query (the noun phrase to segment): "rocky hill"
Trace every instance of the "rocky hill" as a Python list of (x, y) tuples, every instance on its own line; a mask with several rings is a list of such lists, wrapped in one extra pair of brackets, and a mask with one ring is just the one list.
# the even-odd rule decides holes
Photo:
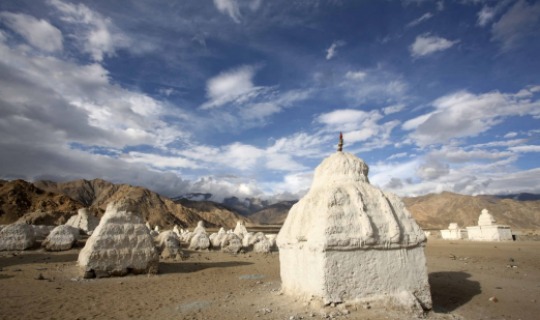
[[(238, 220), (244, 218), (233, 212), (227, 214), (226, 218), (219, 216), (221, 212), (206, 212), (186, 207), (147, 189), (124, 184), (116, 184), (100, 179), (93, 180), (78, 180), (67, 182), (37, 181), (33, 184), (20, 180), (1, 182), (0, 203), (2, 210), (0, 217), (0, 223), (10, 223), (20, 219), (33, 223), (45, 223), (43, 216), (53, 216), (45, 222), (56, 224), (62, 223), (75, 213), (79, 207), (88, 207), (97, 216), (102, 215), (108, 203), (117, 200), (127, 198), (134, 200), (138, 205), (145, 219), (153, 226), (157, 225), (163, 228), (169, 228), (176, 224), (183, 227), (194, 227), (199, 220), (203, 220), (207, 226), (212, 227), (223, 226), (229, 228), (233, 228)], [(36, 214), (36, 210), (41, 212), (44, 214)]]
[[(78, 211), (84, 205), (64, 195), (45, 191), (24, 180), (18, 180), (8, 181), (0, 180), (0, 224), (8, 224), (16, 221), (22, 219), (30, 223), (47, 224), (54, 224), (66, 222), (67, 218)], [(26, 219), (23, 219), (26, 213)]]
[(495, 217), (497, 224), (507, 224), (514, 228), (521, 228), (525, 229), (540, 228), (540, 201), (536, 200), (532, 201), (523, 201), (488, 195), (472, 196), (462, 195), (448, 192), (444, 192), (439, 194), (430, 194), (418, 197), (403, 198), (404, 203), (421, 227), (427, 229), (443, 229), (447, 228), (450, 222), (457, 222), (461, 227), (476, 225), (480, 214), (481, 210), (485, 208)]
[[(477, 196), (462, 195), (448, 192), (437, 194), (430, 194), (418, 197), (403, 198), (405, 205), (422, 228), (427, 229), (446, 229), (450, 222), (456, 222), (462, 227), (477, 225), (478, 218), (482, 209), (487, 208), (499, 224), (507, 224), (514, 228), (525, 229), (540, 229), (540, 200), (515, 200), (519, 199), (535, 199), (533, 195), (522, 196), (518, 195), (508, 196), (489, 196), (485, 195)], [(290, 208), (294, 202), (282, 202), (261, 210), (249, 216), (255, 222), (261, 224), (283, 224)]]
[[(246, 217), (239, 214), (233, 210), (221, 204), (215, 202), (209, 201), (197, 201), (189, 200), (184, 198), (173, 201), (185, 207), (190, 208), (194, 210), (207, 221), (217, 226), (228, 226), (228, 228), (232, 228), (236, 226), (236, 221), (243, 221), (245, 225), (249, 226), (253, 224), (252, 220)], [(231, 221), (235, 223), (231, 226)]]
[(283, 201), (271, 205), (264, 208), (249, 215), (249, 218), (255, 222), (262, 225), (279, 225), (283, 224), (285, 220), (290, 209), (297, 201)]

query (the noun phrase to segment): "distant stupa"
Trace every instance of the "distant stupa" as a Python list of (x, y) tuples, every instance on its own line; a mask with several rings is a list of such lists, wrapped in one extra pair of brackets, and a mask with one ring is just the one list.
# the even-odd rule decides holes
[(382, 191), (368, 183), (368, 165), (353, 154), (343, 152), (343, 137), (341, 133), (337, 152), (326, 158), (316, 169), (310, 191), (291, 208), (286, 220), (277, 237), (277, 243), (280, 253), (280, 271), (282, 283), (282, 290), (285, 294), (308, 299), (315, 296), (327, 303), (349, 302), (353, 303), (381, 301), (386, 305), (404, 306), (412, 311), (429, 310), (432, 306), (424, 249), (426, 237), (398, 196)]

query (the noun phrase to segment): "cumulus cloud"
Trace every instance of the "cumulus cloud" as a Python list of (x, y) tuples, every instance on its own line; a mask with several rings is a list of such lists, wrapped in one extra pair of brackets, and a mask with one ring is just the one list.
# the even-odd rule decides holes
[(29, 15), (20, 13), (0, 12), (0, 19), (10, 27), (14, 31), (23, 37), (33, 46), (41, 50), (49, 52), (57, 52), (63, 50), (63, 37), (61, 31), (46, 20), (38, 19)]
[[(446, 191), (472, 195), (481, 194), (501, 194), (525, 192), (540, 192), (540, 183), (537, 179), (540, 175), (540, 169), (524, 170), (518, 170), (512, 165), (518, 158), (510, 152), (504, 151), (495, 156), (491, 157), (487, 154), (490, 150), (475, 150), (463, 153), (455, 157), (451, 154), (457, 150), (451, 148), (444, 150), (444, 148), (434, 150), (424, 155), (420, 155), (405, 162), (378, 162), (370, 166), (370, 181), (374, 184), (396, 193), (401, 196), (415, 196)], [(531, 175), (527, 180), (526, 175)]]
[(315, 121), (324, 125), (324, 131), (329, 132), (338, 132), (343, 131), (345, 140), (349, 147), (354, 146), (357, 142), (362, 142), (361, 149), (350, 149), (352, 153), (384, 147), (386, 145), (390, 144), (390, 138), (392, 130), (400, 123), (397, 120), (379, 123), (383, 119), (383, 115), (377, 110), (373, 110), (368, 112), (362, 110), (350, 109), (340, 109), (319, 115)]
[(326, 60), (330, 60), (336, 56), (337, 52), (337, 48), (345, 45), (345, 42), (343, 41), (334, 41), (331, 45), (326, 51)]
[(433, 102), (434, 110), (405, 122), (401, 128), (408, 130), (415, 130), (409, 135), (417, 144), (422, 146), (439, 143), (444, 143), (456, 138), (472, 137), (488, 130), (502, 121), (505, 117), (514, 116), (538, 116), (540, 112), (540, 100), (522, 99), (513, 94), (504, 94), (496, 91), (477, 95), (465, 91), (461, 91), (438, 98)]
[(525, 39), (533, 37), (537, 38), (540, 25), (540, 3), (533, 3), (529, 4), (527, 1), (521, 0), (515, 3), (497, 22), (492, 25), (492, 40), (495, 41), (500, 42), (504, 51), (509, 50), (523, 43)]
[(149, 162), (154, 161), (155, 167), (165, 166), (165, 159), (157, 158), (151, 159), (143, 154), (124, 154), (122, 148), (149, 143), (158, 148), (189, 136), (184, 130), (163, 121), (164, 116), (172, 119), (179, 118), (180, 110), (171, 111), (167, 105), (140, 92), (131, 91), (111, 83), (108, 72), (102, 65), (95, 63), (80, 65), (73, 61), (65, 61), (37, 50), (28, 55), (26, 49), (14, 43), (12, 47), (0, 40), (0, 80), (1, 112), (0, 121), (1, 149), (0, 160), (3, 164), (0, 173), (1, 178), (22, 178), (30, 180), (44, 177), (57, 180), (102, 178), (113, 181), (145, 186), (168, 195), (175, 194), (174, 190), (186, 187), (188, 183), (174, 173), (150, 169)]
[(450, 48), (459, 42), (459, 40), (450, 40), (443, 38), (435, 36), (431, 36), (430, 34), (424, 34), (416, 37), (415, 42), (409, 47), (412, 57), (421, 57), (429, 55), (439, 51), (443, 51)]

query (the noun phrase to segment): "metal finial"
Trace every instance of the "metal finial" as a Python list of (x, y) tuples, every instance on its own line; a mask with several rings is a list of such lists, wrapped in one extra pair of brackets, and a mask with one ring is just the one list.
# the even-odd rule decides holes
[(344, 140), (343, 142), (343, 135), (341, 131), (340, 133), (338, 147), (337, 151), (342, 152)]

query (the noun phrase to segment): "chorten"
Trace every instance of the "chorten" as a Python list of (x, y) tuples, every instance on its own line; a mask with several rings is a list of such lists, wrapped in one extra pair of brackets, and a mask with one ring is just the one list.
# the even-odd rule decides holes
[(467, 231), (469, 240), (478, 241), (512, 241), (513, 239), (511, 230), (510, 226), (504, 225), (497, 225), (493, 215), (491, 215), (487, 209), (483, 209), (479, 217), (477, 226), (467, 227)]
[(316, 168), (312, 184), (308, 193), (290, 209), (288, 216), (276, 239), (280, 254), (280, 270), (283, 294), (309, 299), (313, 297), (322, 299), (324, 303), (353, 303), (381, 301), (385, 304), (428, 310), (432, 305), (424, 251), (426, 237), (400, 199), (396, 195), (384, 192), (369, 183), (368, 174), (369, 168), (365, 162), (352, 154), (342, 151), (343, 139), (341, 133), (338, 151), (327, 158)]

